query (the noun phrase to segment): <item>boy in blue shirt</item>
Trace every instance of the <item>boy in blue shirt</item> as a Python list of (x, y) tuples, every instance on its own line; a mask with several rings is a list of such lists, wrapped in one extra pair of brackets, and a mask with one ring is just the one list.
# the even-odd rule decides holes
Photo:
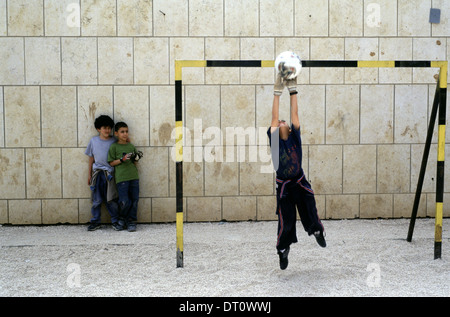
[[(290, 245), (297, 242), (296, 229), (296, 208), (297, 208), (305, 231), (310, 235), (314, 235), (318, 243), (322, 247), (326, 247), (324, 235), (324, 228), (318, 216), (315, 202), (314, 193), (302, 169), (302, 152), (297, 99), (297, 83), (296, 79), (284, 81), (279, 73), (274, 88), (274, 95), (272, 111), (272, 119), (271, 126), (268, 130), (268, 134), (277, 176), (276, 181), (278, 226), (277, 241), (277, 249), (280, 261), (280, 267), (283, 271), (288, 265), (288, 254), (290, 249)], [(285, 120), (279, 120), (279, 103), (280, 97), (285, 86), (287, 87), (290, 94), (291, 119), (292, 123), (290, 128)]]
[(113, 120), (108, 116), (102, 115), (95, 119), (94, 126), (100, 134), (91, 139), (86, 149), (85, 154), (89, 156), (89, 170), (88, 183), (92, 191), (92, 210), (91, 208), (92, 218), (88, 230), (93, 231), (100, 227), (101, 215), (101, 206), (102, 202), (106, 202), (106, 207), (111, 217), (111, 221), (114, 229), (119, 231), (118, 220), (119, 214), (117, 200), (118, 196), (113, 175), (114, 169), (107, 161), (109, 146), (117, 140), (110, 135), (114, 124)]

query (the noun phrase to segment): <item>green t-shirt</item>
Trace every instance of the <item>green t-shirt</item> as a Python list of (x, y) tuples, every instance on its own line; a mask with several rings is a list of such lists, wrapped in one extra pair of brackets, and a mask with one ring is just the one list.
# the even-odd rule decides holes
[[(115, 166), (115, 177), (116, 183), (121, 183), (119, 182), (134, 180), (139, 179), (137, 167), (135, 165), (130, 159), (125, 161), (120, 164)], [(137, 153), (135, 146), (130, 143), (124, 144), (120, 144), (116, 142), (111, 145), (108, 152), (108, 163), (121, 158), (126, 154), (131, 153)]]

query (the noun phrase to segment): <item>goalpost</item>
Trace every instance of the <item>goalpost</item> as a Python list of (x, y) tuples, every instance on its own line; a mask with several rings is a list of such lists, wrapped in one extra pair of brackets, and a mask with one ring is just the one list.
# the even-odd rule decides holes
[[(438, 136), (436, 194), (435, 234), (434, 253), (434, 259), (441, 258), (443, 210), (444, 176), (446, 108), (448, 61), (361, 61), (349, 60), (345, 61), (335, 60), (317, 60), (315, 61), (302, 61), (302, 67), (312, 68), (317, 67), (340, 68), (387, 68), (440, 68), (439, 74), (427, 136), (412, 214), (408, 234), (407, 241), (411, 241), (426, 168), (433, 130), (437, 113), (439, 108), (438, 121)], [(274, 67), (275, 62), (271, 60), (175, 60), (175, 122), (176, 138), (175, 142), (176, 176), (176, 257), (177, 267), (183, 267), (183, 252), (184, 248), (183, 237), (183, 141), (182, 89), (182, 67)]]

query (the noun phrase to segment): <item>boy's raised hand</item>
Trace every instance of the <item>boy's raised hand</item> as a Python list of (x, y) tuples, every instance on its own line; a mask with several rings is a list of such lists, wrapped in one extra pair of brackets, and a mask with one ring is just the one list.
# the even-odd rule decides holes
[(277, 77), (274, 86), (274, 94), (275, 96), (279, 96), (281, 95), (285, 85), (284, 82), (283, 77), (282, 79), (281, 74), (280, 71), (277, 75)]
[(289, 80), (286, 81), (286, 87), (287, 87), (290, 94), (294, 94), (297, 93), (297, 76), (296, 78)]

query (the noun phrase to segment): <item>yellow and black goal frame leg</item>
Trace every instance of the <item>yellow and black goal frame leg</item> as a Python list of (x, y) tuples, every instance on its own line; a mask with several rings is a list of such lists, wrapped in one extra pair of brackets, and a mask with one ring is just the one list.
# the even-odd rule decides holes
[[(441, 254), (442, 234), (443, 202), (444, 176), (445, 119), (446, 109), (447, 73), (448, 61), (359, 61), (349, 60), (345, 61), (335, 60), (318, 60), (316, 61), (302, 61), (302, 67), (311, 68), (317, 67), (326, 68), (352, 68), (357, 67), (364, 68), (425, 68), (427, 67), (440, 68), (439, 79), (435, 98), (436, 110), (439, 103), (438, 161), (436, 190), (435, 243), (435, 258), (440, 258)], [(274, 67), (274, 60), (175, 60), (175, 104), (176, 138), (175, 142), (176, 160), (176, 250), (177, 267), (184, 267), (183, 256), (183, 223), (184, 219), (183, 206), (183, 125), (182, 102), (182, 69), (185, 67)], [(412, 237), (412, 230), (416, 216), (413, 208), (413, 214), (411, 218), (410, 231)], [(421, 189), (416, 191), (416, 198), (420, 193)], [(421, 167), (425, 171), (426, 163)], [(421, 186), (419, 176), (419, 181), (418, 190)]]
[(431, 144), (436, 118), (438, 115), (438, 142), (436, 188), (435, 232), (434, 253), (434, 259), (441, 258), (442, 248), (443, 203), (444, 189), (444, 173), (445, 151), (446, 108), (447, 88), (447, 77), (448, 61), (434, 61), (430, 63), (430, 67), (436, 67), (440, 68), (439, 77), (435, 92), (434, 98), (427, 135), (416, 191), (407, 238), (407, 242), (411, 242), (421, 194)]
[(438, 85), (439, 89), (439, 101), (438, 128), (438, 152), (437, 165), (436, 188), (436, 203), (435, 226), (435, 235), (434, 258), (436, 259), (441, 258), (442, 242), (443, 209), (444, 183), (444, 174), (445, 152), (445, 141), (446, 119), (446, 110), (447, 88), (447, 63), (443, 63), (440, 69), (440, 76)]

